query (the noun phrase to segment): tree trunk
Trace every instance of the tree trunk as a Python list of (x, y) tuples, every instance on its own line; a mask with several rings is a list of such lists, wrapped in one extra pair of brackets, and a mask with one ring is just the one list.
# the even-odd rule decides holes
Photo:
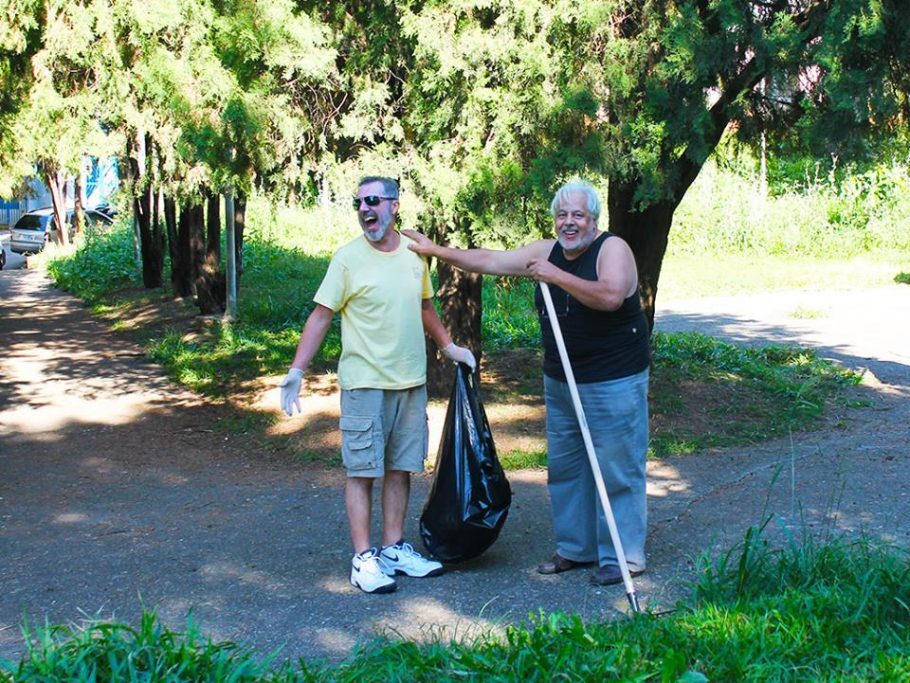
[[(482, 275), (460, 270), (437, 259), (436, 266), (439, 285), (436, 293), (442, 324), (446, 327), (455, 343), (471, 350), (479, 365), (482, 354)], [(432, 340), (427, 339), (428, 365), (427, 369), (428, 393), (435, 398), (449, 395), (453, 379), (452, 362), (440, 354)], [(439, 225), (429, 213), (424, 217), (426, 221), (422, 226), (429, 237), (440, 244), (446, 243), (446, 227)], [(469, 240), (468, 247), (476, 246)], [(467, 227), (462, 225), (455, 228)]]
[(206, 256), (213, 255), (216, 262), (220, 261), (221, 228), (220, 211), (220, 195), (216, 194), (208, 194), (206, 207), (207, 211), (206, 222)]
[(151, 157), (153, 153), (151, 136), (147, 134), (137, 133), (133, 149), (129, 159), (133, 181), (133, 203), (135, 224), (138, 228), (142, 269), (143, 284), (148, 289), (160, 288), (163, 283), (163, 246), (159, 226), (155, 225), (153, 214), (156, 195), (149, 170)]
[[(437, 295), (442, 323), (448, 330), (456, 344), (469, 348), (480, 364), (482, 351), (481, 323), (482, 319), (482, 275), (460, 270), (437, 259), (437, 273), (439, 284)], [(451, 361), (440, 354), (433, 341), (428, 339), (428, 366), (427, 370), (428, 390), (431, 396), (440, 397), (446, 396), (450, 391), (454, 375)]]
[(196, 288), (197, 304), (202, 315), (210, 315), (224, 312), (226, 304), (226, 279), (225, 274), (220, 268), (220, 251), (221, 229), (219, 206), (219, 194), (210, 194), (207, 198), (207, 220), (204, 249), (196, 277)]
[(65, 245), (69, 243), (68, 225), (66, 219), (65, 196), (65, 177), (55, 166), (45, 164), (45, 173), (46, 181), (50, 190), (55, 219), (55, 223), (58, 229), (58, 238), (61, 244)]
[(201, 207), (197, 207), (187, 202), (180, 207), (177, 234), (176, 258), (172, 263), (172, 277), (175, 296), (185, 298), (193, 295), (194, 278), (193, 237), (194, 229), (193, 225), (199, 213), (201, 221)]
[(245, 215), (247, 200), (244, 195), (238, 195), (235, 199), (235, 246), (236, 272), (238, 280), (243, 271), (243, 240), (245, 225)]
[(163, 207), (165, 230), (167, 237), (167, 245), (171, 266), (171, 271), (170, 278), (176, 292), (177, 271), (179, 256), (179, 245), (177, 221), (177, 208), (175, 199), (171, 196), (163, 195)]
[(74, 234), (78, 237), (82, 236), (85, 231), (85, 218), (82, 197), (84, 185), (85, 172), (83, 167), (74, 179), (74, 211), (73, 215), (74, 227)]
[(634, 182), (624, 183), (611, 181), (608, 193), (609, 229), (627, 241), (633, 252), (637, 265), (642, 305), (648, 322), (649, 330), (653, 332), (654, 325), (655, 305), (662, 263), (666, 250), (674, 212), (678, 202), (670, 200), (653, 204), (641, 211), (634, 210), (633, 200), (636, 187)]
[(151, 189), (150, 193), (152, 205), (151, 222), (152, 234), (153, 242), (155, 246), (159, 261), (159, 266), (158, 266), (160, 286), (163, 286), (163, 280), (164, 258), (166, 244), (166, 240), (161, 220), (161, 192), (156, 189)]

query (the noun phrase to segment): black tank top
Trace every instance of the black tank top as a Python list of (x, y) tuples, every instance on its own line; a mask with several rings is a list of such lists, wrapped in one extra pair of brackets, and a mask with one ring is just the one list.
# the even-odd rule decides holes
[[(617, 311), (602, 311), (587, 307), (552, 283), (549, 287), (575, 379), (578, 384), (606, 381), (630, 376), (645, 370), (650, 364), (648, 332), (646, 320), (641, 308), (638, 290), (626, 299)], [(606, 232), (599, 236), (583, 254), (574, 260), (568, 260), (557, 240), (547, 260), (560, 268), (580, 278), (593, 281), (597, 280), (597, 260), (604, 242), (614, 234)], [(535, 290), (535, 304), (539, 315), (544, 351), (544, 373), (555, 380), (566, 381), (549, 317), (544, 304), (539, 284)]]

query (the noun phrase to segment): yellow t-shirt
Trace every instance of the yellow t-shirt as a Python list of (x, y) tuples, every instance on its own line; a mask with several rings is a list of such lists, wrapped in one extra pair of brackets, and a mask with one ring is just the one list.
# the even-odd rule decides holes
[(376, 249), (361, 235), (337, 251), (314, 298), (315, 302), (341, 313), (342, 349), (338, 370), (340, 387), (347, 390), (359, 388), (404, 389), (422, 385), (426, 382), (426, 351), (421, 309), (423, 300), (434, 297), (426, 261), (406, 247), (410, 240), (402, 235), (399, 246), (394, 252), (383, 252)]

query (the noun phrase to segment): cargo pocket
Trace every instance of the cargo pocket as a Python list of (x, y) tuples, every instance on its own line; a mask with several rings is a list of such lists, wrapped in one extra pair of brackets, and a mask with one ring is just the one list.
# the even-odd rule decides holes
[(342, 435), (342, 458), (346, 469), (352, 471), (373, 469), (377, 468), (377, 459), (375, 455), (376, 448), (373, 432), (373, 419), (365, 417), (342, 416), (339, 424)]

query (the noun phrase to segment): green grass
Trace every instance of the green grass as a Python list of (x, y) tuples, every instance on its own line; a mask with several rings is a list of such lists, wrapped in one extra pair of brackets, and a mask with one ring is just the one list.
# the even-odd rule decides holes
[(709, 160), (675, 212), (671, 243), (674, 252), (699, 255), (734, 253), (783, 256), (798, 254), (811, 257), (840, 258), (890, 250), (906, 253), (910, 248), (910, 232), (906, 228), (910, 213), (910, 174), (906, 163), (886, 163), (864, 172), (819, 174), (819, 168), (805, 168), (805, 176), (794, 182), (778, 183), (765, 194), (760, 191), (761, 184), (759, 175), (741, 167), (737, 173), (728, 170)]
[(545, 450), (523, 450), (517, 449), (503, 454), (498, 454), (499, 459), (502, 466), (505, 470), (512, 470), (545, 468), (547, 464), (547, 456)]
[(731, 344), (697, 333), (654, 334), (652, 346), (654, 364), (651, 386), (652, 428), (650, 446), (650, 457), (675, 456), (704, 451), (709, 448), (754, 442), (812, 427), (832, 401), (847, 406), (849, 399), (845, 390), (861, 382), (862, 376), (821, 358), (813, 350), (779, 346), (747, 347)]
[(90, 623), (79, 626), (52, 626), (28, 632), (29, 651), (20, 662), (0, 662), (0, 680), (23, 682), (59, 680), (173, 681), (554, 681), (626, 680), (631, 681), (907, 680), (910, 675), (910, 567), (906, 551), (859, 540), (829, 539), (821, 543), (808, 535), (774, 547), (764, 536), (764, 528), (751, 528), (737, 546), (719, 555), (701, 558), (691, 595), (666, 616), (644, 613), (606, 623), (588, 622), (573, 614), (536, 614), (528, 624), (507, 627), (503, 636), (482, 635), (469, 642), (416, 642), (378, 637), (339, 664), (260, 660), (250, 651), (230, 642), (216, 643), (204, 638), (192, 624), (183, 632), (173, 632), (147, 613), (136, 627), (120, 623)]

